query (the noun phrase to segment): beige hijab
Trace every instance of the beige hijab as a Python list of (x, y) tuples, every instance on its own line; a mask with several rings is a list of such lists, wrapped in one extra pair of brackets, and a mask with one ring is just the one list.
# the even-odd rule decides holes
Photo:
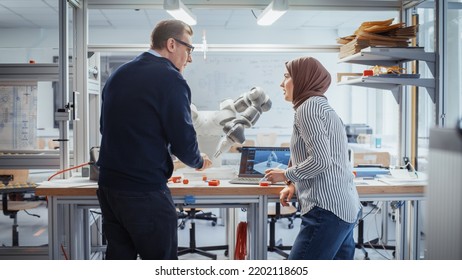
[(324, 95), (331, 83), (331, 77), (329, 73), (319, 61), (312, 57), (302, 57), (290, 61), (286, 63), (287, 70), (293, 80), (294, 85), (293, 96), (293, 101), (294, 109), (297, 109), (304, 101), (313, 96), (321, 96), (325, 97)]

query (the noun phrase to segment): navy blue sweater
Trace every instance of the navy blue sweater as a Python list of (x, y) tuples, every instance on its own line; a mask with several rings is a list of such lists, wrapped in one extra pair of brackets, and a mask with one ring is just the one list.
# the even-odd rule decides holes
[(168, 59), (145, 52), (116, 70), (107, 81), (102, 92), (102, 101), (100, 125), (100, 129), (102, 136), (99, 159), (97, 163), (100, 168), (99, 184), (111, 188), (135, 191), (151, 190), (157, 186), (165, 184), (173, 171), (173, 165), (169, 151), (190, 167), (197, 168), (202, 167), (203, 162), (198, 149), (196, 134), (192, 124), (190, 107), (191, 99), (191, 91), (185, 80), (179, 71)]

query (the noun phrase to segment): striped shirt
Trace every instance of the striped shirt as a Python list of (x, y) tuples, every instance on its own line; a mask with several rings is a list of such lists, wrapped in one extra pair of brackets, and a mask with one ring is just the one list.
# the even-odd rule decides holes
[(304, 215), (316, 206), (331, 212), (346, 222), (352, 223), (356, 221), (361, 206), (356, 188), (353, 181), (354, 176), (348, 158), (348, 150), (346, 133), (343, 123), (324, 97), (315, 96), (306, 100), (295, 112), (293, 132), (290, 145), (292, 166), (285, 171), (285, 176), (295, 184), (299, 203), (301, 207), (301, 214)]

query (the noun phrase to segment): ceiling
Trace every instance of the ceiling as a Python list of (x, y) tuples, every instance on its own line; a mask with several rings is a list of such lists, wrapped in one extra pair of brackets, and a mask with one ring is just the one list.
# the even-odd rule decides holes
[[(363, 21), (382, 20), (399, 16), (398, 12), (403, 5), (415, 1), (371, 0), (367, 1), (329, 0), (289, 0), (289, 11), (272, 26), (268, 28), (295, 30), (300, 29), (321, 28), (338, 29), (356, 27)], [(90, 28), (111, 29), (144, 28), (151, 29), (159, 19), (171, 18), (162, 8), (163, 0), (87, 0), (89, 11), (89, 22)], [(256, 18), (271, 0), (231, 0), (183, 0), (184, 4), (197, 16), (198, 26), (210, 28), (225, 29), (235, 29), (264, 28), (256, 25)], [(57, 28), (59, 13), (58, 0), (0, 0), (0, 28)]]

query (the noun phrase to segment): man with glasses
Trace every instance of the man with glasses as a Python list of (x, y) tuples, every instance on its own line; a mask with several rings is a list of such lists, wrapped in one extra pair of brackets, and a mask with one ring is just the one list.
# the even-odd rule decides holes
[(100, 169), (99, 186), (97, 193), (103, 217), (103, 229), (107, 242), (106, 259), (177, 259), (177, 213), (167, 183), (173, 172), (172, 154), (188, 166), (201, 170), (210, 167), (212, 163), (208, 157), (200, 154), (195, 131), (192, 125), (190, 106), (191, 102), (191, 91), (182, 73), (187, 64), (192, 62), (191, 53), (194, 48), (191, 44), (193, 31), (189, 25), (177, 20), (166, 20), (158, 23), (151, 35), (151, 48), (131, 61), (121, 66), (110, 76), (103, 89), (100, 128), (102, 136), (98, 165)]
[[(187, 47), (188, 49), (188, 51), (187, 51), (190, 56), (194, 50), (194, 46), (191, 45), (179, 39), (175, 38), (173, 38), (175, 41)], [(192, 60), (191, 61), (192, 63)]]

